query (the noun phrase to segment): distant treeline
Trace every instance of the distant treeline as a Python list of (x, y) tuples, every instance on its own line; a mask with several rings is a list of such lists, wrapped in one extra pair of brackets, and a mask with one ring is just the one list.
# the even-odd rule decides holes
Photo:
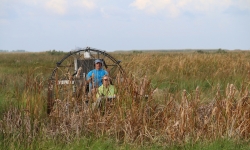
[(231, 51), (245, 51), (247, 50), (236, 49), (232, 50), (224, 49), (218, 48), (220, 49), (158, 49), (152, 50), (154, 49), (150, 50), (117, 50), (113, 52), (120, 52), (118, 53), (127, 52), (138, 53), (153, 52), (190, 52), (205, 53), (225, 53)]
[(65, 52), (58, 50), (48, 50), (50, 51), (45, 51), (48, 53), (52, 55), (60, 55), (65, 53)]
[[(49, 50), (45, 52), (48, 53), (52, 55), (64, 54), (63, 53), (65, 52), (58, 50)], [(27, 52), (29, 51), (21, 50), (0, 50), (0, 53), (4, 53), (13, 52), (17, 52), (24, 53), (22, 52)]]
[(0, 52), (27, 52), (24, 50), (10, 50), (12, 51), (6, 50), (0, 50)]

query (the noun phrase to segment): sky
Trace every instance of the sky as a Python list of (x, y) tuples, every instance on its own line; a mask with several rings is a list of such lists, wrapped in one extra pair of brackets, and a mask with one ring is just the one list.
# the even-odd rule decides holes
[(121, 50), (186, 49), (227, 49), (232, 50), (237, 49), (250, 50), (250, 0), (125, 0), (27, 0), (0, 0), (0, 50), (23, 50), (33, 52), (38, 52), (50, 50), (70, 51), (74, 49), (89, 47), (109, 51)]

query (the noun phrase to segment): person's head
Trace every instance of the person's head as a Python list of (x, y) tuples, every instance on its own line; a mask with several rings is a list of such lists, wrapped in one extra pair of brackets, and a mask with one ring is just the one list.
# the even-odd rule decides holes
[(102, 79), (102, 82), (104, 86), (106, 86), (110, 84), (110, 79), (108, 75), (104, 75)]
[(102, 61), (100, 59), (96, 59), (95, 62), (95, 69), (98, 70), (102, 68)]

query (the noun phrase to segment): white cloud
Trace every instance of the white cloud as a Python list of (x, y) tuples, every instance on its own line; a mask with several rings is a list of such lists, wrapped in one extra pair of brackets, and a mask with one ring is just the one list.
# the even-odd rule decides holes
[(40, 2), (42, 2), (42, 0), (19, 0), (22, 1), (26, 4), (29, 5), (36, 5)]
[(51, 11), (56, 13), (62, 15), (66, 13), (68, 4), (67, 0), (50, 0), (46, 2), (45, 3), (45, 7)]
[(79, 12), (82, 12), (81, 8), (82, 9), (86, 10), (84, 9), (90, 10), (95, 9), (96, 6), (94, 2), (90, 0), (73, 0), (75, 1), (69, 0), (47, 0), (45, 4), (46, 9), (49, 9), (51, 11), (61, 15), (68, 13), (72, 10), (79, 10)]
[[(76, 11), (81, 12), (88, 10), (92, 10), (96, 8), (96, 0), (0, 0), (0, 14), (4, 14), (6, 10), (12, 9), (12, 12), (18, 12), (27, 6), (27, 7), (32, 8), (36, 10), (43, 11), (47, 11), (47, 12), (56, 14), (60, 15), (64, 15), (73, 11), (76, 12)], [(29, 9), (26, 9), (26, 11), (29, 11)]]
[(186, 11), (188, 11), (194, 13), (214, 14), (215, 13), (221, 12), (230, 7), (231, 6), (237, 7), (243, 9), (250, 9), (250, 0), (236, 0), (238, 1), (232, 0), (183, 0), (134, 0), (136, 1), (132, 2), (130, 6), (135, 7), (136, 9), (145, 11), (149, 13), (155, 13), (153, 14), (165, 12), (168, 16), (173, 17), (175, 17)]
[(166, 6), (171, 5), (171, 0), (136, 0), (130, 5), (133, 6), (141, 10), (146, 10), (152, 13), (154, 13), (165, 8)]
[(93, 1), (89, 0), (77, 0), (74, 2), (74, 6), (76, 6), (89, 9), (93, 9), (97, 6), (96, 5)]

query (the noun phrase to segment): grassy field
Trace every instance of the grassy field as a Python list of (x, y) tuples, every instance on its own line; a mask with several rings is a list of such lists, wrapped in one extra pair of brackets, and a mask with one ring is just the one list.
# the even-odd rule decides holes
[[(56, 65), (56, 61), (63, 59), (64, 53), (0, 53), (0, 60), (0, 149), (84, 149), (129, 149), (249, 149), (250, 125), (250, 101), (249, 97), (250, 65), (250, 52), (246, 51), (186, 51), (136, 52), (114, 52), (109, 54), (121, 61), (122, 66), (127, 73), (128, 82), (118, 85), (119, 98), (113, 106), (103, 112), (86, 109), (76, 110), (75, 106), (64, 112), (66, 103), (62, 100), (58, 103), (54, 112), (48, 116), (46, 112), (47, 90), (48, 79)], [(149, 95), (148, 99), (134, 95), (134, 91), (142, 88), (143, 82), (148, 86), (144, 89)], [(130, 91), (123, 90), (126, 86)], [(72, 105), (76, 102), (72, 100), (70, 104)]]

